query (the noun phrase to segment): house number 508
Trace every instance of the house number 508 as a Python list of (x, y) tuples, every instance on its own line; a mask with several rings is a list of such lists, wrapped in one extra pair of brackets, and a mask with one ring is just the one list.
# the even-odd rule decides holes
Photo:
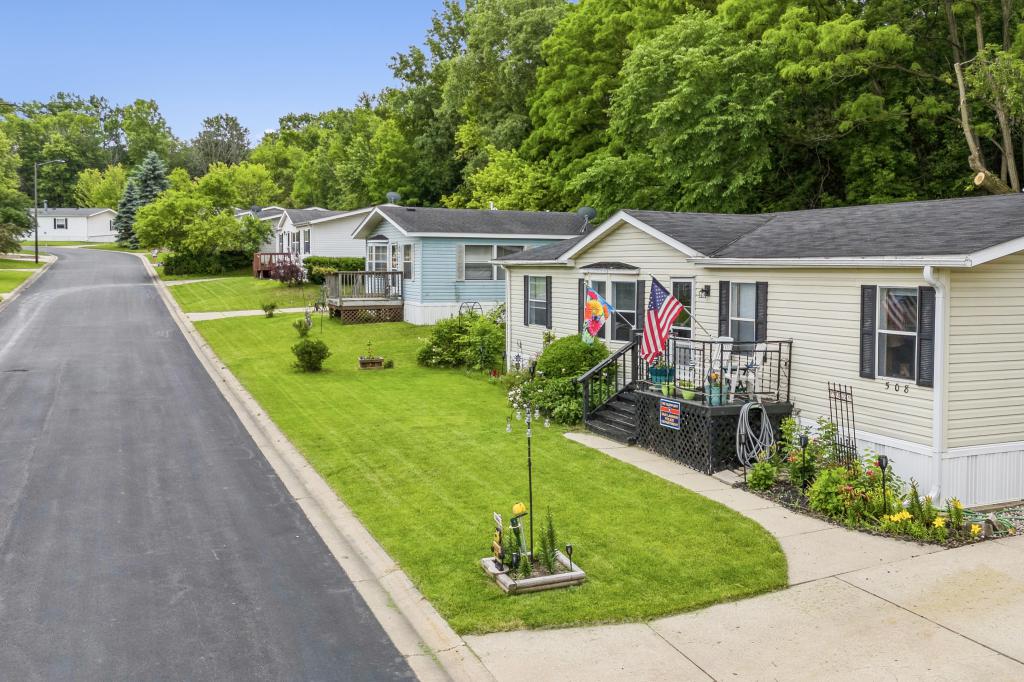
[(901, 384), (897, 382), (889, 382), (887, 381), (885, 385), (887, 390), (892, 390), (895, 392), (902, 392), (906, 394), (910, 393), (909, 392), (909, 384)]

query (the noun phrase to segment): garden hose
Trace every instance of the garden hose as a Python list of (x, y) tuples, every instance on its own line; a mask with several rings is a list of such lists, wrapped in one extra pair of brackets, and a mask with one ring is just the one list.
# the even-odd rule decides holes
[[(746, 467), (752, 467), (758, 460), (761, 454), (768, 451), (775, 444), (775, 436), (767, 413), (761, 403), (752, 401), (744, 404), (739, 414), (736, 436), (736, 450), (739, 461)], [(751, 415), (754, 410), (759, 410), (761, 415), (759, 432), (755, 432), (751, 419)]]

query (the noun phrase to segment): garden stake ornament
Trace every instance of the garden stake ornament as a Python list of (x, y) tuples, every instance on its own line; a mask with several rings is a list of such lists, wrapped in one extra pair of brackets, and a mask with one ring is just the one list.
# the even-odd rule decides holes
[(801, 434), (799, 440), (802, 452), (801, 484), (801, 488), (805, 493), (806, 491), (808, 483), (806, 472), (807, 472), (806, 463), (806, 452), (809, 440), (807, 434)]
[(887, 455), (878, 455), (877, 464), (881, 471), (882, 481), (883, 503), (883, 513), (888, 515), (888, 509), (886, 487), (886, 472), (889, 463)]

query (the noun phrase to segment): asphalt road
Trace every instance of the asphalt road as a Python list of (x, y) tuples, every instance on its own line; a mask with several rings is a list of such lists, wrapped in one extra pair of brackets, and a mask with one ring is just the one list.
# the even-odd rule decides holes
[(136, 256), (80, 249), (52, 249), (61, 259), (0, 315), (0, 680), (372, 680), (412, 676), (410, 669), (275, 474), (189, 348)]

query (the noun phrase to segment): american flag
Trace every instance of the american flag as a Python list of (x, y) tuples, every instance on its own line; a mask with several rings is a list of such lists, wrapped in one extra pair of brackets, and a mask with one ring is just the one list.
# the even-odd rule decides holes
[(641, 348), (641, 355), (648, 363), (652, 362), (665, 351), (665, 344), (673, 323), (684, 306), (665, 289), (657, 280), (652, 277), (649, 302), (645, 315), (643, 334)]

